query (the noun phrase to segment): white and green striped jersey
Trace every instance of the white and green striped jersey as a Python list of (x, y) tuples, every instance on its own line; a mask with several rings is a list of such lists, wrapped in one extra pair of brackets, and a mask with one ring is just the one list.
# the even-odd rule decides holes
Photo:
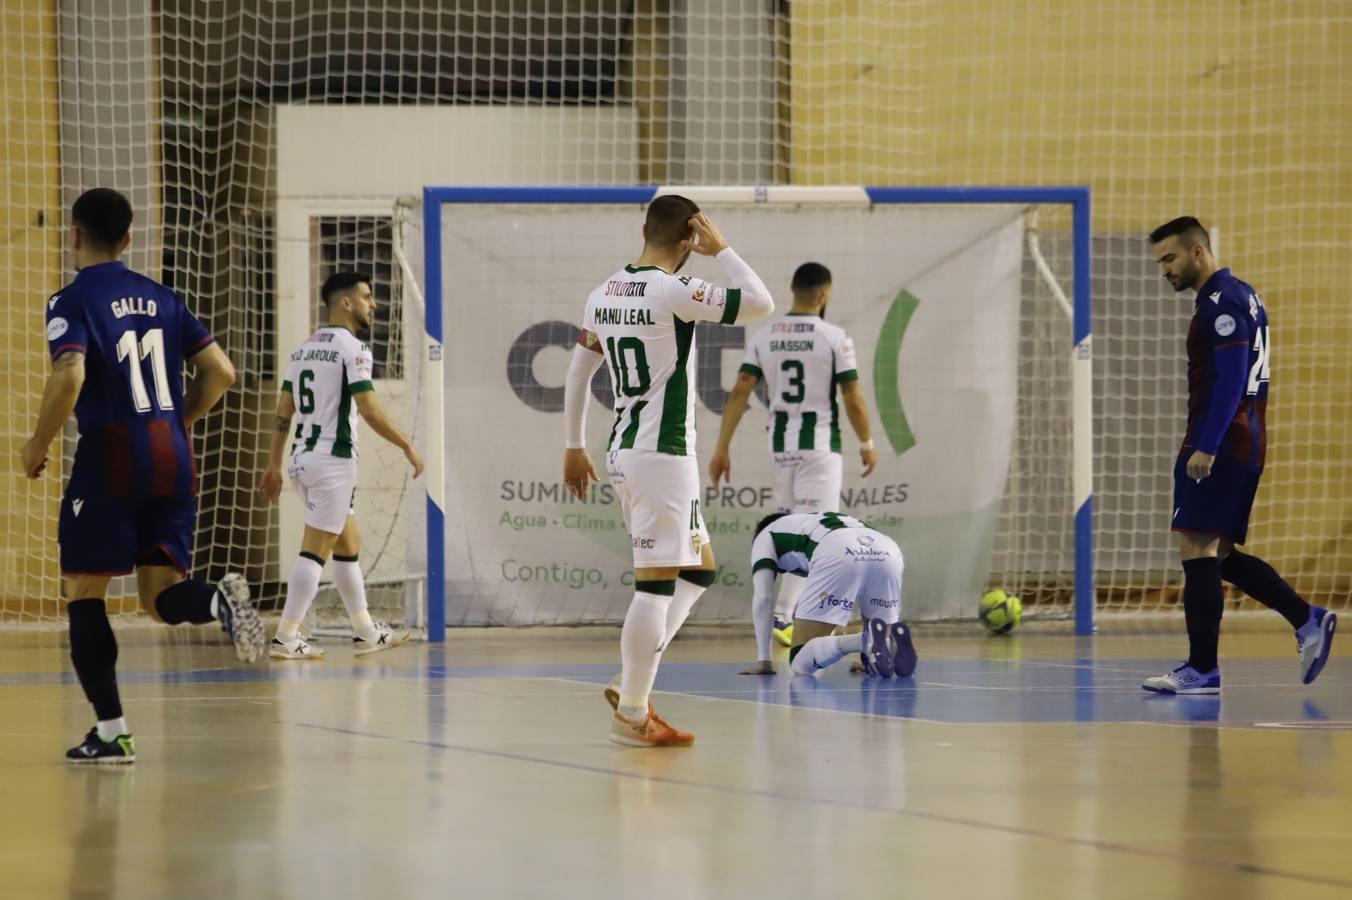
[(810, 572), (812, 558), (817, 546), (829, 532), (845, 528), (869, 528), (863, 521), (843, 514), (830, 512), (820, 513), (789, 514), (775, 520), (755, 537), (752, 547), (752, 572), (771, 568), (777, 572), (806, 575)]
[(700, 320), (730, 324), (736, 321), (742, 298), (740, 289), (720, 287), (697, 278), (677, 277), (655, 266), (626, 266), (589, 294), (579, 342), (603, 355), (611, 377), (616, 414), (607, 449), (638, 449), (680, 456), (695, 456), (695, 322)]
[(281, 389), (292, 393), (297, 412), (297, 424), (292, 453), (316, 452), (343, 458), (357, 458), (358, 433), (355, 423), (354, 395), (372, 389), (373, 358), (369, 348), (343, 326), (322, 326), (293, 353)]
[(768, 428), (772, 453), (800, 450), (841, 450), (837, 394), (837, 385), (857, 379), (855, 347), (843, 329), (814, 315), (790, 313), (757, 332), (750, 340), (741, 371), (766, 381), (771, 416)]

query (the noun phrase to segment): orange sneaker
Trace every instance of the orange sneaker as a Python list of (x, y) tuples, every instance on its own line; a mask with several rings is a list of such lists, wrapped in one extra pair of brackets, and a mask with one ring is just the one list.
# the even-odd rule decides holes
[(673, 734), (677, 735), (680, 739), (675, 745), (680, 746), (687, 746), (693, 744), (695, 739), (693, 734), (682, 732), (672, 726), (659, 716), (657, 715), (650, 701), (649, 706), (649, 714), (651, 719), (658, 724), (663, 727), (671, 730)]
[(629, 720), (616, 713), (613, 718), (609, 738), (611, 742), (625, 746), (645, 748), (657, 747), (686, 746), (692, 745), (695, 739), (693, 734), (678, 731), (655, 714), (650, 708), (648, 716), (640, 722)]

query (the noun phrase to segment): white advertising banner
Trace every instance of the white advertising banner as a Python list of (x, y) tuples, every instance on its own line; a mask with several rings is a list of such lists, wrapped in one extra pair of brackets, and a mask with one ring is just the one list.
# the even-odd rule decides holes
[[(778, 316), (789, 310), (791, 274), (803, 261), (821, 262), (833, 272), (833, 297), (825, 316), (846, 329), (856, 343), (860, 379), (869, 402), (879, 466), (862, 479), (857, 442), (841, 409), (845, 479), (838, 510), (863, 518), (898, 541), (907, 559), (902, 615), (913, 620), (971, 616), (988, 571), (991, 542), (1007, 477), (1016, 410), (1022, 216), (1015, 207), (712, 206), (706, 210), (775, 295)], [(569, 496), (561, 483), (563, 378), (589, 290), (640, 254), (643, 209), (636, 206), (463, 206), (444, 207), (441, 255), (446, 358), (447, 622), (452, 625), (620, 622), (632, 595), (630, 544), (603, 463), (613, 404), (604, 367), (597, 375), (588, 423), (588, 445), (601, 479), (584, 503)], [(702, 505), (719, 565), (717, 581), (694, 611), (693, 621), (750, 621), (750, 540), (756, 520), (774, 510), (765, 406), (753, 400), (733, 444), (731, 485), (711, 488), (706, 474), (724, 403), (750, 336), (764, 322), (741, 326), (700, 325), (697, 330), (697, 451), (704, 489)], [(693, 256), (684, 272), (726, 283), (716, 261)]]

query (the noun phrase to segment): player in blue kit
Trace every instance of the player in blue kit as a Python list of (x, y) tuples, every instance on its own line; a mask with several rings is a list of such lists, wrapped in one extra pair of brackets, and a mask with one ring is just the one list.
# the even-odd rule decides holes
[[(97, 724), (66, 757), (73, 763), (131, 763), (135, 758), (133, 739), (122, 712), (115, 671), (118, 649), (104, 603), (110, 578), (135, 571), (140, 602), (145, 613), (167, 624), (220, 622), (244, 662), (260, 658), (265, 636), (243, 577), (232, 572), (215, 585), (186, 577), (196, 522), (196, 473), (187, 431), (214, 406), (235, 379), (230, 359), (175, 293), (126, 267), (120, 258), (130, 242), (131, 208), (125, 196), (108, 188), (82, 193), (72, 208), (72, 247), (77, 277), (47, 301), (47, 336), (52, 362), (34, 435), (20, 451), (25, 475), (37, 479), (46, 466), (49, 446), (73, 412), (81, 435), (60, 509), (58, 535), (72, 662), (86, 696), (95, 709)], [(182, 371), (186, 359), (196, 375), (185, 394)]]
[(1210, 248), (1209, 234), (1195, 217), (1179, 217), (1158, 228), (1149, 236), (1163, 275), (1176, 291), (1196, 290), (1195, 310), (1187, 340), (1189, 392), (1187, 432), (1174, 471), (1173, 530), (1178, 533), (1185, 580), (1183, 600), (1190, 648), (1188, 660), (1172, 672), (1144, 681), (1146, 691), (1174, 694), (1219, 694), (1218, 642), (1223, 609), (1222, 579), (1281, 614), (1295, 628), (1303, 683), (1309, 684), (1319, 675), (1328, 659), (1336, 626), (1336, 615), (1304, 601), (1266, 561), (1234, 549), (1245, 543), (1250, 512), (1264, 467), (1266, 444), (1265, 419), (1271, 367), (1271, 338), (1266, 309), (1254, 289), (1219, 266)]

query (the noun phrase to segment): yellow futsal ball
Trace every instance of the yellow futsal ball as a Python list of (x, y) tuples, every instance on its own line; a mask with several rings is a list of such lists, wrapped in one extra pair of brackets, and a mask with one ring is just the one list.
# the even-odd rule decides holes
[(1022, 605), (1019, 597), (998, 589), (986, 593), (980, 600), (978, 616), (981, 621), (992, 634), (1007, 634), (1020, 624), (1022, 613)]

